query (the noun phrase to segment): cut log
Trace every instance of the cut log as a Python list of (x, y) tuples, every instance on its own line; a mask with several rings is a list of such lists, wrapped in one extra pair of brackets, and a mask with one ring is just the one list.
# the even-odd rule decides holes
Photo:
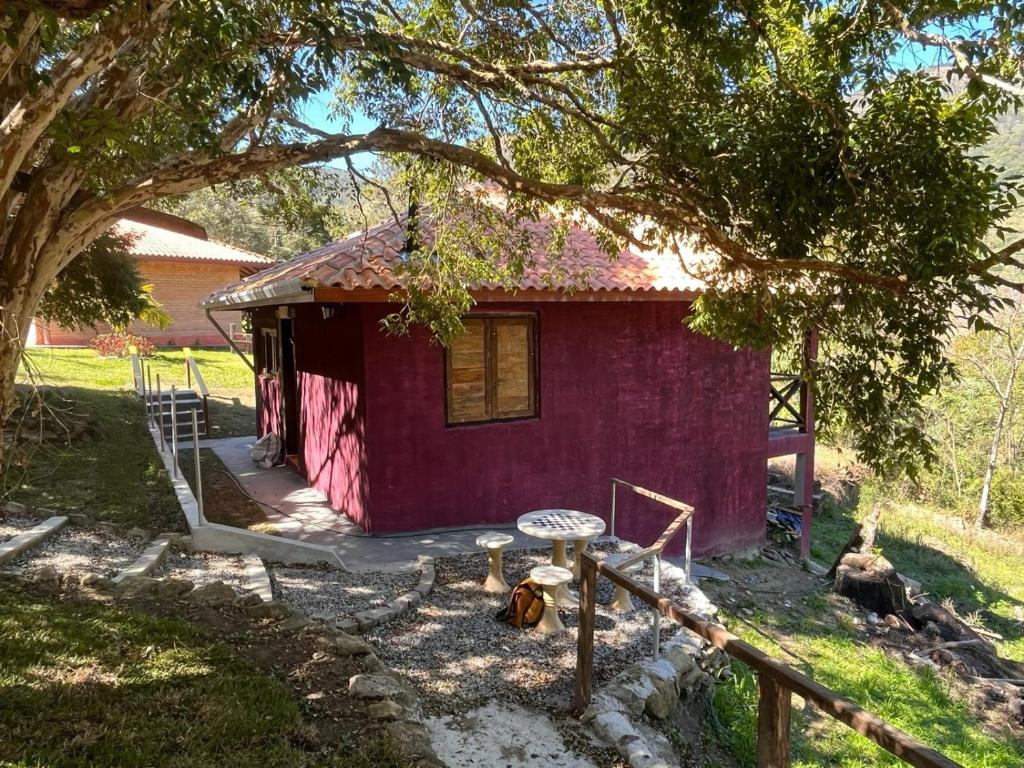
[(957, 641), (976, 638), (977, 634), (957, 617), (936, 603), (924, 602), (914, 604), (909, 606), (909, 615), (905, 614), (917, 630), (923, 629), (929, 622), (935, 624), (941, 636), (944, 641)]
[(834, 588), (837, 593), (846, 596), (859, 606), (883, 616), (890, 614), (903, 614), (910, 606), (904, 584), (892, 573), (867, 572), (849, 565), (840, 564), (836, 572)]

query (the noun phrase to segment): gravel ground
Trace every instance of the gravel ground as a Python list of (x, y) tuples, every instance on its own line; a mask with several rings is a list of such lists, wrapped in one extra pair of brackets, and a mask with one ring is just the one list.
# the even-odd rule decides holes
[[(577, 650), (578, 611), (574, 609), (559, 611), (567, 632), (557, 636), (545, 636), (532, 629), (518, 629), (494, 618), (507, 603), (508, 595), (491, 595), (480, 588), (487, 569), (485, 553), (436, 560), (437, 580), (433, 593), (411, 615), (373, 630), (369, 635), (384, 663), (408, 676), (420, 691), (424, 708), (430, 714), (461, 714), (494, 698), (559, 711), (571, 707)], [(594, 658), (595, 686), (608, 679), (628, 665), (651, 653), (651, 613), (646, 609), (618, 615), (607, 608), (615, 588), (605, 579), (598, 579)], [(504, 552), (505, 577), (511, 586), (527, 576), (531, 567), (550, 563), (551, 549)], [(677, 625), (665, 618), (660, 628), (663, 642), (679, 630)], [(639, 579), (649, 584), (651, 567)], [(671, 593), (671, 584), (665, 583), (662, 592)], [(609, 550), (613, 545), (599, 545), (598, 549)]]
[(219, 580), (240, 592), (247, 588), (243, 560), (240, 556), (202, 552), (187, 552), (171, 550), (163, 563), (152, 575), (158, 578), (170, 577), (188, 580), (198, 587)]
[(60, 572), (77, 574), (94, 573), (110, 577), (132, 564), (144, 550), (144, 543), (118, 538), (99, 530), (67, 526), (46, 541), (3, 566), (4, 571), (35, 570), (49, 565)]
[(16, 517), (4, 515), (0, 517), (0, 542), (5, 541), (21, 533), (30, 529), (42, 521), (41, 519)]
[(419, 580), (419, 573), (347, 573), (334, 568), (313, 566), (301, 567), (275, 565), (268, 567), (273, 587), (275, 598), (284, 600), (310, 616), (321, 615), (342, 616), (386, 605), (396, 597), (415, 588)]

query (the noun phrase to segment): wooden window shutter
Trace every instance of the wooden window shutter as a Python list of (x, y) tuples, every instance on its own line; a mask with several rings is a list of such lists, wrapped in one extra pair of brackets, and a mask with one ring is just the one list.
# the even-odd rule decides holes
[(534, 338), (532, 318), (509, 318), (491, 320), (492, 375), (491, 380), (491, 417), (499, 419), (532, 416), (534, 412)]
[(482, 421), (489, 418), (487, 391), (487, 325), (483, 319), (466, 319), (464, 323), (465, 332), (452, 341), (447, 354), (448, 367), (447, 374), (447, 403), (449, 423)]

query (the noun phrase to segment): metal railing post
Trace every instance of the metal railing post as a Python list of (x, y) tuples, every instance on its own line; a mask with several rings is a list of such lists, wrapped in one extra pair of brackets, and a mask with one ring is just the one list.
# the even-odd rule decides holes
[(610, 533), (613, 538), (616, 534), (616, 494), (617, 484), (614, 478), (611, 482), (611, 500), (610, 523)]
[(150, 365), (146, 365), (146, 374), (148, 381), (147, 394), (148, 392), (147, 405), (148, 415), (150, 419), (152, 426), (156, 427), (156, 418), (153, 409), (153, 401), (152, 399), (153, 393), (152, 370)]
[[(652, 651), (654, 660), (657, 661), (660, 653), (660, 624), (661, 614), (659, 608), (655, 607), (652, 610), (652, 632), (653, 636), (652, 641), (653, 646)], [(660, 594), (661, 570), (661, 559), (659, 554), (654, 557), (653, 591)]]
[(691, 580), (692, 541), (692, 530), (693, 518), (691, 517), (686, 524), (685, 553), (685, 575), (687, 583), (689, 584)]
[(172, 473), (174, 478), (177, 478), (179, 473), (178, 456), (177, 412), (176, 407), (176, 386), (171, 384), (171, 431)]
[(200, 452), (198, 430), (197, 412), (193, 409), (191, 413), (193, 436), (193, 449), (195, 464), (195, 495), (197, 502), (199, 525), (205, 525), (205, 519), (203, 503), (203, 493), (202, 484)]
[(166, 443), (164, 433), (162, 398), (161, 383), (160, 374), (158, 373), (156, 377), (157, 383), (157, 390), (158, 425), (159, 433), (159, 444), (161, 452), (166, 451)]

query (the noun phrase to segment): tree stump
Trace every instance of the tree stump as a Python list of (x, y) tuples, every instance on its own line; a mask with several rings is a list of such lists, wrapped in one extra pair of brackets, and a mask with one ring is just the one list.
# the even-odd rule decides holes
[(905, 585), (889, 562), (880, 556), (851, 553), (845, 555), (836, 569), (834, 589), (837, 593), (846, 596), (862, 608), (873, 611), (881, 617), (889, 614), (902, 615), (909, 609), (910, 605)]

